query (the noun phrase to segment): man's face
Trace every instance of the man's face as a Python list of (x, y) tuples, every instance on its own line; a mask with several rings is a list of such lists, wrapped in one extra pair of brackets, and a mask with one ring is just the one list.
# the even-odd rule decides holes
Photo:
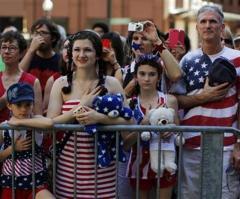
[(50, 48), (51, 48), (52, 44), (52, 39), (51, 34), (47, 26), (45, 25), (41, 25), (43, 26), (36, 27), (35, 31), (34, 31), (32, 36), (35, 37), (40, 37), (44, 39), (44, 41), (41, 45), (39, 49), (40, 51), (44, 51)]
[(198, 17), (196, 28), (197, 28), (199, 35), (202, 41), (209, 41), (219, 39), (220, 41), (224, 28), (224, 24), (221, 22), (220, 17), (218, 14), (213, 11), (208, 11), (201, 13)]

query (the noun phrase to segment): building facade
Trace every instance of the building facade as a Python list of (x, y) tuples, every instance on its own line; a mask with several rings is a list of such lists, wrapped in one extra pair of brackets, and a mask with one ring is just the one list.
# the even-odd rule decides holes
[[(92, 24), (99, 21), (103, 21), (111, 25), (112, 30), (117, 31), (123, 35), (127, 35), (127, 25), (129, 21), (153, 20), (160, 30), (164, 32), (167, 32), (169, 28), (179, 28), (184, 29), (191, 39), (193, 48), (196, 48), (198, 44), (196, 37), (195, 24), (195, 15), (198, 8), (205, 3), (206, 3), (211, 1), (194, 0), (111, 0), (51, 0), (53, 3), (53, 8), (51, 12), (45, 12), (42, 7), (44, 0), (0, 0), (0, 32), (8, 25), (13, 25), (25, 33), (29, 32), (31, 26), (36, 19), (45, 16), (51, 17), (55, 22), (65, 27), (67, 33), (73, 33), (86, 28), (91, 28)], [(213, 2), (223, 7), (226, 18), (226, 22), (233, 32), (234, 33), (240, 33), (239, 27), (240, 11), (240, 0), (213, 0)]]

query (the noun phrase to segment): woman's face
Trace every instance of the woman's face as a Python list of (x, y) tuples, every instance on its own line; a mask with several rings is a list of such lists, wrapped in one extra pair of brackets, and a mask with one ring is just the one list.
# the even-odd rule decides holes
[(140, 65), (137, 70), (136, 79), (140, 87), (140, 90), (150, 90), (157, 89), (158, 81), (159, 83), (160, 78), (158, 74), (157, 68), (153, 67), (149, 65)]
[(21, 56), (18, 44), (16, 40), (12, 40), (14, 41), (9, 42), (11, 41), (2, 42), (1, 47), (1, 51), (0, 53), (2, 57), (2, 59), (6, 66), (14, 64), (16, 64), (18, 63), (20, 58), (21, 58)]
[(88, 68), (95, 66), (96, 61), (97, 57), (96, 56), (96, 52), (91, 41), (87, 39), (82, 39), (84, 40), (76, 40), (73, 45), (72, 51), (73, 61), (77, 68)]
[(67, 63), (68, 62), (68, 58), (67, 51), (69, 43), (69, 40), (66, 40), (63, 45), (62, 56), (64, 62)]
[[(145, 37), (144, 37), (142, 33), (136, 32), (133, 33), (132, 42), (132, 50), (134, 53), (136, 57), (137, 57), (143, 54), (150, 53), (151, 53), (153, 49), (153, 45), (151, 41), (150, 41)], [(136, 44), (137, 48), (134, 48), (133, 45)]]

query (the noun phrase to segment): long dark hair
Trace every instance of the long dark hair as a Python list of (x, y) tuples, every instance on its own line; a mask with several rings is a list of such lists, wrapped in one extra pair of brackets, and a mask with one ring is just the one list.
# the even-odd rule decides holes
[[(69, 42), (70, 40), (68, 51), (67, 50), (69, 60), (67, 66), (67, 76), (68, 86), (62, 88), (62, 92), (65, 94), (69, 94), (71, 92), (72, 84), (73, 70), (72, 61), (73, 63), (72, 56), (72, 51), (73, 45), (76, 40), (83, 40), (88, 39), (92, 43), (94, 48), (96, 52), (96, 56), (100, 58), (102, 55), (102, 46), (101, 39), (95, 32), (84, 30), (85, 31), (81, 31), (73, 35), (69, 38)], [(105, 75), (104, 77), (105, 72), (104, 70), (103, 63), (102, 59), (98, 59), (99, 70), (98, 73), (99, 79), (98, 86), (100, 85), (104, 87), (105, 79)], [(103, 91), (106, 92), (106, 91), (107, 90)]]

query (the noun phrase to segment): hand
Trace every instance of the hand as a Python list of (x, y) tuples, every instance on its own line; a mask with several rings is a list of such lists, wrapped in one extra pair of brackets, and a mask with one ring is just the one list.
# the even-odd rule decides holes
[(108, 62), (112, 65), (115, 65), (113, 64), (117, 62), (117, 61), (116, 57), (115, 52), (112, 48), (105, 48), (104, 46), (103, 51), (103, 55), (102, 59), (107, 62)]
[(174, 133), (172, 132), (164, 132), (160, 134), (160, 137), (163, 139), (167, 139), (171, 137)]
[(153, 44), (158, 45), (162, 43), (162, 42), (157, 33), (157, 30), (153, 22), (149, 21), (145, 21), (143, 22), (144, 26), (143, 35), (149, 40), (153, 42)]
[(32, 141), (31, 138), (26, 138), (28, 139), (23, 138), (22, 139), (20, 135), (15, 141), (15, 150), (18, 151), (22, 151), (27, 150), (31, 148)]
[(240, 143), (236, 143), (234, 146), (234, 147), (233, 151), (231, 155), (230, 162), (236, 170), (240, 171)]
[(210, 85), (209, 87), (209, 82), (208, 78), (207, 78), (203, 89), (200, 94), (202, 97), (203, 101), (207, 102), (211, 102), (220, 100), (224, 98), (227, 94), (231, 85), (228, 84), (230, 83), (223, 83), (219, 85), (211, 87)]
[(84, 106), (84, 108), (86, 111), (82, 113), (76, 113), (75, 118), (76, 116), (76, 119), (80, 124), (85, 125), (94, 124), (99, 123), (99, 122), (104, 115), (98, 112), (93, 109), (86, 106)]
[(86, 106), (91, 106), (94, 98), (99, 95), (104, 88), (102, 86), (98, 86), (92, 90), (90, 90), (90, 89), (86, 91), (83, 95), (80, 100), (81, 105)]
[(31, 52), (36, 52), (39, 48), (41, 45), (45, 43), (45, 41), (43, 37), (39, 35), (35, 36), (32, 38), (32, 39), (29, 49)]
[(20, 126), (21, 124), (21, 119), (19, 119), (15, 117), (11, 117), (8, 121), (8, 123), (7, 121), (8, 125), (13, 126)]
[(170, 43), (167, 41), (166, 40), (165, 44), (173, 56), (174, 56), (179, 62), (183, 56), (186, 52), (185, 46), (180, 42), (178, 40), (178, 43), (175, 48), (169, 48), (168, 44)]
[(141, 122), (139, 123), (142, 125), (149, 125), (149, 119), (148, 115), (145, 115)]

